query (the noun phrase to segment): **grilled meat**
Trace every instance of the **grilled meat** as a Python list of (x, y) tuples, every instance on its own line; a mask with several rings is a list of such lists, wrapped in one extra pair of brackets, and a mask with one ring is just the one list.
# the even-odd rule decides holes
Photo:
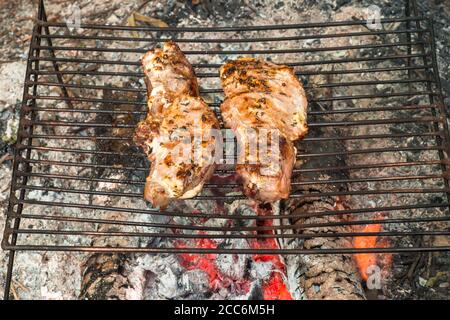
[(149, 111), (155, 114), (161, 112), (166, 104), (171, 103), (177, 97), (185, 95), (198, 96), (198, 83), (193, 68), (185, 56), (174, 42), (171, 41), (164, 43), (163, 48), (156, 48), (146, 53), (141, 60), (145, 75), (145, 80), (147, 87), (148, 103)]
[[(241, 152), (238, 161), (237, 172), (244, 181), (244, 193), (251, 198), (263, 202), (269, 202), (287, 198), (290, 191), (290, 180), (296, 156), (296, 150), (292, 142), (303, 137), (307, 132), (306, 114), (307, 110), (307, 100), (302, 86), (294, 74), (292, 68), (253, 58), (243, 58), (226, 63), (220, 70), (220, 75), (223, 89), (225, 93), (225, 100), (221, 106), (222, 116), (226, 125), (235, 132)], [(263, 141), (269, 141), (269, 148), (276, 151), (269, 159), (265, 156), (266, 152), (261, 150)], [(278, 137), (272, 140), (265, 138), (261, 140), (267, 134)]]
[(179, 198), (184, 199), (193, 197), (200, 192), (204, 184), (213, 173), (215, 166), (216, 147), (220, 141), (219, 123), (214, 113), (198, 95), (198, 84), (191, 66), (176, 44), (172, 42), (166, 42), (162, 49), (155, 49), (147, 53), (142, 60), (146, 79), (148, 94), (148, 113), (146, 119), (139, 124), (134, 137), (134, 141), (143, 148), (151, 162), (150, 173), (146, 180), (144, 192), (144, 198), (155, 206), (166, 207), (171, 199)]

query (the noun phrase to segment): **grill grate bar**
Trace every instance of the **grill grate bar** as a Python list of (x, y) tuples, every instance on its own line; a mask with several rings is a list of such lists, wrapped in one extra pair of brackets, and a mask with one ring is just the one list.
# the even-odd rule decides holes
[[(350, 183), (383, 181), (404, 180), (414, 180), (437, 179), (444, 178), (443, 174), (436, 174), (432, 175), (423, 175), (401, 176), (371, 177), (355, 179), (339, 179), (317, 180), (304, 180), (300, 182), (292, 182), (292, 186), (302, 186), (306, 185)], [(60, 174), (48, 174), (35, 172), (31, 173), (23, 172), (19, 170), (18, 172), (18, 176), (36, 177), (52, 179), (67, 179), (71, 180), (105, 182), (121, 184), (127, 184), (131, 185), (133, 184), (142, 185), (146, 184), (144, 179), (136, 180), (124, 180), (105, 178), (95, 178), (79, 176), (75, 176)], [(217, 188), (221, 187), (226, 188), (234, 188), (240, 186), (240, 184), (234, 183), (229, 183), (226, 185), (209, 183), (205, 183), (205, 186), (213, 188)], [(210, 198), (214, 199), (216, 197), (212, 196)], [(68, 189), (59, 189), (62, 190), (70, 190)], [(143, 196), (140, 192), (139, 195)]]
[[(203, 218), (241, 220), (258, 220), (279, 219), (280, 215), (249, 216), (235, 215), (228, 215), (200, 213), (195, 213), (195, 215), (191, 213), (164, 211), (160, 211), (156, 209), (145, 209), (117, 207), (86, 204), (68, 203), (32, 200), (24, 200), (14, 199), (15, 203), (18, 203), (34, 205), (44, 205), (48, 206), (77, 208), (99, 210), (125, 212), (131, 213), (175, 217), (194, 217), (199, 219)], [(386, 212), (417, 209), (444, 208), (449, 207), (449, 203), (431, 203), (429, 204), (403, 205), (401, 206), (385, 206), (377, 208), (369, 208), (353, 209), (326, 211), (311, 212), (299, 214), (285, 214), (281, 217), (290, 219), (301, 218), (315, 217), (338, 216), (352, 214), (360, 214)]]
[(138, 232), (121, 232), (113, 231), (109, 232), (93, 231), (69, 230), (42, 230), (21, 229), (12, 231), (12, 233), (20, 234), (63, 235), (102, 236), (114, 236), (121, 237), (125, 236), (150, 238), (154, 237), (180, 239), (242, 239), (240, 238), (249, 239), (309, 239), (317, 237), (322, 238), (359, 237), (363, 236), (400, 237), (407, 236), (446, 235), (450, 235), (450, 231), (420, 231), (422, 230), (411, 232), (349, 232), (302, 234), (281, 234), (277, 235), (271, 234), (203, 234), (200, 238), (198, 235), (188, 234), (160, 233)]
[[(364, 139), (377, 139), (407, 137), (423, 137), (421, 138), (429, 137), (434, 138), (432, 137), (441, 136), (442, 138), (442, 132), (431, 132), (424, 134), (415, 133), (399, 134), (389, 134), (367, 135), (350, 136), (332, 137), (325, 136), (321, 137), (316, 137), (306, 138), (302, 141), (308, 142), (315, 141), (319, 142), (326, 141), (355, 140)], [(113, 141), (117, 141), (132, 142), (132, 136), (124, 136), (120, 137), (116, 136), (105, 136), (101, 137), (89, 135), (80, 136), (74, 135), (67, 135), (41, 134), (33, 134), (31, 135), (25, 134), (21, 137), (28, 138), (50, 139), (48, 140), (57, 139), (80, 140), (102, 141), (109, 140)]]
[[(22, 214), (20, 218), (23, 219), (49, 220), (79, 223), (93, 223), (113, 225), (132, 226), (155, 228), (165, 228), (173, 230), (185, 230), (205, 232), (263, 232), (268, 231), (303, 230), (322, 228), (346, 226), (366, 225), (377, 224), (390, 224), (413, 223), (446, 222), (450, 221), (450, 217), (429, 217), (419, 218), (401, 219), (365, 220), (357, 220), (341, 222), (313, 223), (271, 226), (237, 227), (213, 227), (194, 225), (169, 224), (159, 223), (153, 223), (142, 221), (119, 220), (115, 220), (91, 218), (82, 218), (70, 216), (42, 215)], [(18, 216), (13, 215), (12, 218), (19, 218)], [(202, 238), (199, 234), (197, 238)]]
[[(410, 106), (404, 106), (384, 107), (362, 108), (355, 108), (325, 111), (312, 111), (308, 114), (313, 115), (327, 115), (334, 114), (353, 113), (357, 112), (361, 113), (368, 112), (393, 111), (398, 110), (427, 109), (434, 108), (438, 105), (414, 105)], [(109, 114), (117, 114), (140, 115), (145, 115), (147, 111), (132, 111), (126, 110), (104, 109), (94, 109), (76, 108), (72, 109), (64, 108), (31, 108), (31, 107), (27, 110), (39, 112), (45, 111), (48, 112), (68, 112), (89, 113), (93, 113), (100, 114), (104, 113)], [(307, 141), (308, 137), (303, 140)], [(424, 133), (425, 136), (428, 133)]]
[(295, 255), (302, 254), (306, 255), (319, 254), (348, 254), (371, 253), (386, 253), (391, 254), (395, 253), (422, 252), (445, 252), (450, 251), (450, 246), (433, 246), (411, 247), (364, 248), (360, 249), (355, 248), (311, 249), (226, 249), (200, 249), (196, 247), (175, 248), (141, 247), (126, 247), (122, 248), (118, 247), (82, 246), (67, 246), (63, 245), (59, 246), (39, 245), (18, 245), (14, 247), (4, 245), (6, 249), (16, 248), (16, 250), (31, 251), (62, 251), (71, 252), (78, 251), (87, 252), (130, 253), (139, 253), (156, 254), (160, 253), (167, 254), (181, 254), (185, 253), (194, 254), (245, 254), (252, 255), (256, 254), (271, 255)]
[[(432, 122), (441, 123), (445, 121), (445, 119), (438, 117), (433, 117), (428, 116), (428, 117), (403, 118), (393, 119), (385, 119), (363, 120), (358, 121), (320, 122), (309, 122), (308, 125), (309, 128), (319, 128), (333, 126), (331, 127), (346, 126), (344, 127), (353, 126), (383, 125), (391, 124)], [(59, 121), (35, 121), (32, 123), (36, 126), (47, 126), (51, 127), (60, 126), (66, 127), (67, 126), (71, 127), (73, 126), (77, 127), (102, 128), (134, 128), (137, 126), (134, 124), (121, 124), (103, 123), (81, 122)]]
[(228, 38), (177, 38), (170, 37), (164, 38), (149, 38), (131, 37), (109, 36), (74, 35), (68, 34), (62, 35), (58, 34), (46, 35), (35, 34), (36, 37), (44, 39), (85, 40), (115, 41), (144, 42), (158, 43), (170, 40), (173, 40), (180, 43), (228, 43), (277, 42), (301, 40), (322, 39), (337, 38), (348, 37), (371, 36), (375, 35), (380, 36), (399, 34), (416, 34), (431, 32), (426, 28), (421, 29), (388, 30), (375, 31), (353, 32), (336, 33), (282, 37), (254, 37), (241, 39), (237, 38), (228, 39)]
[[(407, 66), (379, 68), (374, 68), (366, 69), (366, 68), (350, 70), (327, 70), (315, 71), (305, 70), (300, 72), (296, 70), (295, 74), (298, 76), (325, 75), (339, 75), (343, 74), (366, 73), (387, 72), (408, 71), (415, 70), (428, 69), (433, 66), (425, 64), (420, 66)], [(32, 69), (31, 74), (36, 75), (89, 75), (125, 77), (137, 77), (141, 78), (145, 75), (141, 72), (109, 72), (105, 71), (75, 70), (52, 71), (44, 70), (36, 71)], [(197, 78), (218, 78), (220, 74), (216, 73), (196, 72)]]
[[(311, 23), (294, 24), (253, 26), (220, 27), (163, 27), (165, 28), (151, 26), (141, 27), (137, 27), (110, 25), (86, 24), (80, 24), (78, 28), (97, 29), (101, 29), (111, 31), (115, 30), (130, 31), (148, 31), (171, 32), (202, 32), (209, 33), (207, 32), (251, 31), (285, 30), (294, 29), (325, 28), (332, 27), (346, 26), (367, 25), (367, 20), (351, 20), (349, 21), (337, 21), (333, 22)], [(406, 22), (409, 21), (423, 21), (428, 19), (424, 17), (403, 17), (401, 18), (386, 18), (380, 19), (380, 23)], [(42, 26), (65, 28), (67, 28), (67, 24), (63, 23), (38, 20), (37, 23)]]
[[(420, 41), (416, 42), (383, 43), (379, 44), (363, 45), (358, 45), (334, 47), (305, 48), (287, 49), (254, 50), (229, 50), (231, 51), (223, 50), (187, 50), (182, 52), (186, 55), (203, 55), (210, 54), (217, 55), (221, 54), (232, 55), (240, 55), (244, 54), (248, 55), (265, 54), (276, 54), (299, 53), (319, 52), (328, 51), (351, 50), (380, 48), (401, 47), (423, 45), (424, 43)], [(55, 46), (35, 46), (34, 49), (44, 50), (65, 51), (78, 51), (101, 52), (112, 52), (135, 53), (146, 53), (149, 49), (138, 49), (122, 48), (88, 47), (76, 46), (78, 47)]]
[[(304, 87), (305, 90), (310, 89), (331, 88), (353, 86), (366, 86), (370, 85), (391, 84), (412, 83), (433, 82), (429, 79), (424, 79), (418, 78), (416, 79), (401, 79), (373, 81), (362, 81), (348, 82), (332, 83), (316, 84), (312, 86), (306, 85)], [(38, 82), (28, 81), (25, 85), (35, 85), (57, 87), (75, 88), (82, 89), (107, 90), (122, 91), (129, 92), (146, 93), (146, 89), (122, 87), (107, 86), (85, 85), (66, 83), (63, 84), (54, 82)], [(200, 89), (200, 93), (223, 93), (223, 90), (220, 88), (215, 88), (211, 89)], [(311, 110), (312, 114), (315, 113)]]
[[(147, 102), (143, 101), (122, 100), (100, 99), (94, 98), (72, 97), (51, 96), (39, 95), (30, 95), (27, 97), (31, 99), (42, 100), (64, 101), (77, 102), (81, 102), (104, 103), (116, 105), (136, 105), (145, 106)], [(324, 102), (337, 101), (359, 99), (387, 98), (392, 97), (400, 97), (428, 95), (433, 95), (433, 91), (416, 91), (414, 92), (399, 92), (393, 93), (371, 94), (362, 95), (344, 96), (339, 96), (327, 98), (322, 98), (310, 99), (310, 103), (319, 102)], [(210, 107), (216, 109), (215, 112), (220, 107), (220, 103), (211, 102), (213, 103), (209, 103)]]
[[(394, 189), (384, 190), (380, 189), (374, 190), (340, 192), (325, 192), (321, 193), (321, 196), (353, 196), (385, 194), (416, 193), (443, 193), (450, 192), (450, 189), (446, 188), (434, 189), (419, 188), (413, 189), (407, 189), (404, 188), (400, 189)], [(83, 190), (37, 186), (29, 185), (26, 186), (22, 185), (16, 185), (16, 190), (24, 189), (27, 190), (38, 190), (51, 192), (68, 193), (80, 194), (124, 197), (137, 198), (142, 199), (142, 193), (122, 192), (94, 191), (88, 190)], [(303, 194), (293, 191), (291, 195), (292, 198), (316, 198), (317, 194)], [(208, 200), (217, 200), (222, 199), (225, 197), (211, 196), (199, 196), (199, 199)], [(232, 198), (230, 199), (245, 199), (245, 196), (228, 196), (224, 199)], [(205, 188), (218, 188), (214, 185), (205, 185)], [(229, 185), (227, 188), (237, 187), (239, 185)], [(414, 178), (417, 179), (434, 179), (432, 178)], [(370, 180), (373, 181), (384, 181), (382, 180)], [(403, 180), (401, 179), (392, 179), (395, 180)], [(439, 179), (443, 177), (435, 177)]]
[[(388, 148), (378, 148), (359, 150), (352, 150), (341, 152), (327, 152), (317, 153), (301, 154), (297, 154), (297, 159), (303, 158), (301, 159), (316, 157), (331, 157), (345, 155), (367, 154), (372, 153), (398, 152), (413, 151), (422, 151), (443, 150), (443, 146), (427, 146), (423, 147), (404, 147), (398, 148), (394, 147)], [(17, 148), (23, 150), (39, 150), (43, 151), (64, 152), (69, 152), (89, 154), (96, 155), (117, 156), (121, 156), (141, 158), (146, 159), (145, 155), (141, 153), (135, 153), (115, 152), (105, 151), (91, 150), (72, 148), (43, 147), (38, 146), (18, 145), (17, 144)], [(230, 160), (236, 158), (224, 158)]]
[[(384, 163), (374, 163), (358, 165), (346, 166), (326, 167), (304, 168), (294, 168), (293, 173), (307, 172), (341, 171), (370, 169), (375, 168), (389, 168), (406, 166), (410, 167), (415, 166), (426, 166), (443, 164), (443, 162), (439, 160), (433, 160), (429, 161), (416, 161), (406, 162)], [(57, 166), (74, 166), (86, 168), (106, 168), (111, 169), (110, 165), (95, 164), (89, 163), (74, 162), (30, 159), (18, 158), (18, 162)], [(148, 172), (148, 167), (125, 167), (116, 167), (115, 170), (132, 170)], [(217, 171), (222, 171), (230, 173), (235, 172), (235, 170), (219, 170)]]
[[(283, 64), (291, 67), (323, 65), (328, 64), (337, 64), (361, 62), (391, 60), (429, 57), (429, 54), (425, 54), (418, 53), (416, 54), (404, 54), (384, 56), (374, 57), (347, 58), (345, 59), (327, 59), (312, 61), (282, 62)], [(39, 57), (41, 58), (30, 58), (31, 61), (59, 62), (64, 63), (82, 63), (87, 64), (89, 63), (101, 65), (114, 65), (137, 66), (141, 65), (141, 61), (124, 61), (101, 59), (93, 59), (69, 58)], [(221, 64), (196, 64), (192, 64), (194, 69), (217, 69), (221, 67)]]

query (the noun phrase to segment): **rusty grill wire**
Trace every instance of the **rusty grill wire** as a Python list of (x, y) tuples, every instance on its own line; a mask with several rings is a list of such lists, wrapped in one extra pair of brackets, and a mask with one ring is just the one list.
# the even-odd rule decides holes
[[(291, 238), (380, 236), (393, 238), (439, 236), (449, 235), (449, 135), (447, 118), (438, 75), (432, 21), (418, 16), (410, 16), (381, 20), (382, 25), (401, 24), (398, 29), (368, 30), (364, 21), (352, 21), (269, 26), (227, 27), (173, 27), (167, 28), (94, 25), (80, 25), (84, 33), (69, 32), (65, 23), (47, 22), (42, 1), (31, 41), (17, 144), (15, 152), (11, 192), (2, 247), (10, 251), (9, 280), (16, 250), (108, 251), (162, 253), (244, 253), (295, 254), (426, 251), (450, 250), (450, 247), (415, 241), (413, 246), (401, 247), (393, 239), (389, 247), (309, 249), (298, 248), (266, 249), (136, 246), (95, 246), (89, 241), (97, 237), (171, 238), (176, 240), (207, 239)], [(309, 225), (241, 226), (239, 222), (254, 219), (279, 219), (277, 215), (257, 217), (204, 212), (197, 213), (172, 210), (160, 211), (145, 204), (142, 198), (142, 190), (148, 166), (145, 155), (136, 148), (112, 151), (99, 148), (98, 143), (131, 145), (132, 132), (138, 120), (146, 114), (145, 88), (139, 60), (143, 52), (168, 39), (174, 39), (193, 63), (204, 96), (220, 118), (219, 109), (222, 93), (218, 79), (218, 58), (250, 55), (264, 57), (293, 67), (309, 94), (309, 125), (311, 134), (305, 138), (298, 156), (299, 160), (357, 155), (410, 154), (427, 154), (425, 160), (407, 156), (405, 161), (386, 161), (329, 167), (296, 167), (293, 173), (320, 173), (374, 169), (429, 168), (430, 174), (391, 174), (365, 178), (321, 179), (294, 181), (291, 198), (303, 199), (312, 196), (303, 193), (298, 187), (313, 185), (349, 185), (364, 182), (374, 182), (368, 189), (326, 192), (312, 195), (316, 197), (367, 197), (371, 199), (388, 194), (410, 194), (412, 202), (379, 207), (369, 206), (330, 211), (309, 212), (308, 216), (327, 216), (350, 215), (353, 220)], [(361, 232), (330, 233), (322, 232), (311, 234), (284, 231), (347, 225), (375, 224), (409, 224), (410, 228), (367, 233)], [(308, 145), (370, 139), (388, 141), (385, 147), (336, 151), (308, 152)], [(406, 132), (382, 134), (352, 134), (350, 129), (346, 135), (314, 135), (315, 130), (330, 128), (352, 128), (366, 126), (406, 126)], [(239, 194), (218, 195), (207, 191), (237, 187), (235, 182), (224, 184), (211, 181), (197, 200), (229, 201), (246, 198)], [(221, 219), (238, 223), (231, 226), (214, 226), (180, 223), (180, 218), (194, 217), (198, 218)], [(395, 88), (386, 92), (320, 95), (320, 90), (340, 90), (354, 87), (363, 92), (380, 85)], [(339, 38), (359, 39), (365, 36), (376, 38), (376, 43), (339, 46)], [(349, 81), (314, 83), (313, 77), (346, 76), (353, 75)], [(128, 172), (127, 179), (101, 176), (101, 170)], [(91, 201), (95, 198), (108, 197), (118, 199), (121, 207)], [(106, 211), (130, 215), (127, 219), (104, 218)], [(316, 40), (331, 39), (335, 45), (323, 47), (313, 46)], [(403, 146), (397, 141), (418, 138), (422, 142), (412, 146)], [(119, 86), (109, 84), (115, 77), (134, 84)], [(77, 161), (60, 161), (58, 154), (73, 154)], [(370, 218), (378, 212), (387, 212), (391, 215), (383, 220)], [(353, 56), (330, 56), (341, 50), (355, 52)], [(340, 109), (322, 109), (322, 104), (339, 103)], [(382, 80), (364, 80), (364, 75), (377, 73)], [(378, 106), (364, 107), (361, 102), (379, 100)], [(218, 173), (231, 173), (234, 169), (225, 166), (218, 168)], [(121, 116), (131, 121), (113, 122), (107, 119)], [(381, 64), (373, 67), (357, 67), (371, 61)], [(119, 186), (112, 191), (101, 189), (100, 185)], [(358, 115), (371, 113), (373, 118), (360, 120)], [(43, 200), (41, 195), (55, 194), (55, 199)], [(98, 225), (112, 225), (114, 229), (101, 230)], [(409, 103), (419, 96), (426, 103)], [(299, 218), (294, 214), (285, 214), (282, 219)], [(382, 117), (396, 112), (403, 112), (402, 116)], [(255, 43), (258, 49), (241, 49)], [(75, 201), (56, 201), (64, 196)], [(388, 105), (383, 104), (384, 99), (395, 99)], [(66, 43), (73, 40), (81, 44), (76, 46)], [(291, 47), (295, 41), (306, 45)], [(122, 159), (133, 159), (127, 166)], [(412, 210), (417, 213), (397, 215)], [(103, 79), (95, 84), (88, 80)], [(57, 173), (52, 173), (51, 168), (59, 168)], [(268, 230), (276, 232), (272, 234), (260, 232)], [(417, 195), (427, 195), (416, 200)], [(160, 218), (159, 222), (148, 217)]]

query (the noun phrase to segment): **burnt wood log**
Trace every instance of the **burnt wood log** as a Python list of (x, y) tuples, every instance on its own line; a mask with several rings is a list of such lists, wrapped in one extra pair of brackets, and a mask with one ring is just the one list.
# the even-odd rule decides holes
[[(297, 275), (304, 299), (344, 299), (356, 300), (365, 299), (365, 294), (361, 282), (360, 276), (352, 256), (348, 254), (319, 254), (309, 255), (305, 254), (298, 257), (299, 269)], [(319, 215), (310, 213), (325, 211), (342, 210), (346, 202), (338, 197), (320, 196), (319, 194), (343, 191), (347, 190), (347, 186), (343, 184), (309, 184), (296, 189), (296, 193), (301, 193), (308, 197), (289, 199), (281, 204), (283, 213), (303, 215), (306, 217), (288, 221), (288, 223), (297, 225), (322, 224), (345, 221), (346, 217), (341, 215)], [(352, 239), (344, 237), (313, 237), (298, 241), (296, 245), (304, 249), (319, 249), (346, 248), (352, 247)], [(317, 172), (303, 172), (293, 177), (293, 181), (340, 180), (348, 178), (348, 173), (344, 171), (325, 171), (319, 175)], [(337, 152), (345, 150), (343, 145), (334, 141), (316, 143), (313, 141), (301, 143), (298, 148), (300, 153), (306, 149), (308, 153)], [(345, 157), (339, 156), (329, 157), (311, 157), (299, 166), (304, 169), (322, 167), (340, 167), (345, 165)], [(296, 232), (304, 234), (329, 233), (329, 234), (352, 231), (348, 226), (328, 227), (296, 229)], [(316, 129), (307, 136), (339, 136), (339, 132), (332, 128), (325, 128), (321, 130)], [(313, 194), (318, 194), (316, 198)]]
[[(86, 300), (127, 300), (127, 291), (133, 286), (128, 276), (129, 274), (127, 267), (129, 263), (130, 255), (119, 253), (95, 253), (88, 257), (82, 266), (83, 273), (82, 278), (79, 299)], [(124, 237), (106, 237), (94, 239), (92, 246), (103, 247), (123, 247), (130, 246), (131, 239)], [(108, 219), (113, 220), (125, 219), (125, 216), (121, 213), (117, 213), (113, 212), (108, 214)], [(101, 232), (109, 232), (120, 231), (114, 227), (102, 225), (97, 230)]]
[[(334, 300), (338, 299), (353, 300), (365, 299), (364, 291), (361, 284), (361, 280), (353, 259), (351, 255), (345, 254), (315, 254), (313, 255), (300, 255), (299, 259), (300, 263), (300, 274), (299, 281), (305, 298), (310, 299), (327, 299)], [(339, 237), (320, 237), (303, 240), (302, 248), (307, 249), (326, 249), (351, 247), (351, 239)], [(335, 210), (336, 204), (331, 203), (330, 199), (316, 198), (309, 198), (308, 200), (297, 206), (289, 208), (292, 214), (307, 214), (311, 212)], [(342, 219), (335, 217), (307, 217), (296, 220), (292, 223), (301, 225), (334, 222)], [(304, 234), (345, 232), (346, 227), (323, 227), (319, 228), (313, 228), (300, 231)], [(319, 188), (324, 192), (324, 188), (320, 184)], [(312, 189), (303, 191), (307, 193), (311, 192)]]
[[(129, 278), (129, 273), (127, 270), (130, 260), (130, 254), (112, 253), (95, 253), (88, 257), (81, 267), (83, 271), (80, 294), (78, 299), (101, 300), (127, 300), (127, 293), (133, 286)], [(98, 247), (129, 247), (133, 245), (133, 239), (125, 237), (114, 237), (98, 237), (93, 240), (92, 245)], [(135, 148), (132, 144), (121, 141), (106, 141), (100, 140), (96, 142), (96, 149), (101, 151), (116, 152), (125, 152)], [(110, 114), (100, 113), (96, 116), (98, 122), (118, 124), (136, 124), (138, 119), (127, 114)], [(109, 156), (97, 155), (94, 160), (96, 164), (115, 166), (136, 166), (143, 165), (136, 159), (124, 159), (120, 157), (113, 158)], [(96, 135), (128, 136), (133, 133), (133, 129), (111, 128), (96, 128)], [(137, 99), (131, 94), (122, 97), (108, 90), (103, 91), (104, 99), (119, 99), (126, 100)], [(93, 177), (98, 178), (109, 178), (110, 173), (108, 169), (100, 168), (93, 169)], [(105, 218), (108, 220), (127, 220), (128, 216), (120, 212), (109, 212)], [(102, 197), (100, 198), (90, 199), (90, 204), (105, 205), (105, 203), (112, 204), (115, 200), (110, 197)], [(128, 112), (134, 106), (126, 105), (112, 106), (108, 104), (104, 104), (100, 106), (106, 110), (117, 108)], [(100, 225), (97, 230), (101, 232), (108, 232), (121, 231), (113, 225)], [(99, 188), (97, 183), (91, 183), (91, 189)], [(131, 179), (125, 172), (121, 179)], [(114, 191), (117, 185), (112, 185), (110, 191)]]
[(127, 260), (126, 255), (113, 253), (100, 253), (90, 256), (83, 266), (84, 270), (79, 298), (79, 299), (96, 300), (126, 300), (126, 289), (131, 285), (127, 277), (123, 274), (125, 261)]

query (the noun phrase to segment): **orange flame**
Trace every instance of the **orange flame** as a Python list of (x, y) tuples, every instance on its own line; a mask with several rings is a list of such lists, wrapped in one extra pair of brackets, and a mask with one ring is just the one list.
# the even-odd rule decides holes
[[(359, 254), (355, 254), (354, 256), (360, 273), (363, 280), (367, 282), (368, 276), (368, 270), (370, 266), (377, 264), (377, 254), (373, 253), (363, 253)], [(353, 244), (354, 248), (372, 248), (376, 247), (377, 243), (377, 236), (360, 236), (354, 238)], [(363, 228), (362, 232), (380, 232), (381, 228), (381, 224), (369, 224)]]
[[(367, 281), (370, 275), (368, 273), (371, 266), (378, 266), (382, 269), (386, 269), (390, 267), (392, 256), (391, 254), (373, 253), (361, 253), (357, 254), (354, 254), (354, 258), (358, 267), (362, 280)], [(354, 238), (353, 243), (353, 247), (358, 249), (373, 248), (385, 248), (390, 246), (387, 240), (376, 236), (358, 236)], [(376, 233), (382, 231), (382, 224), (369, 224), (364, 226), (363, 226), (360, 232), (367, 233)], [(382, 214), (379, 214), (374, 217), (374, 219), (379, 220), (384, 218)]]

